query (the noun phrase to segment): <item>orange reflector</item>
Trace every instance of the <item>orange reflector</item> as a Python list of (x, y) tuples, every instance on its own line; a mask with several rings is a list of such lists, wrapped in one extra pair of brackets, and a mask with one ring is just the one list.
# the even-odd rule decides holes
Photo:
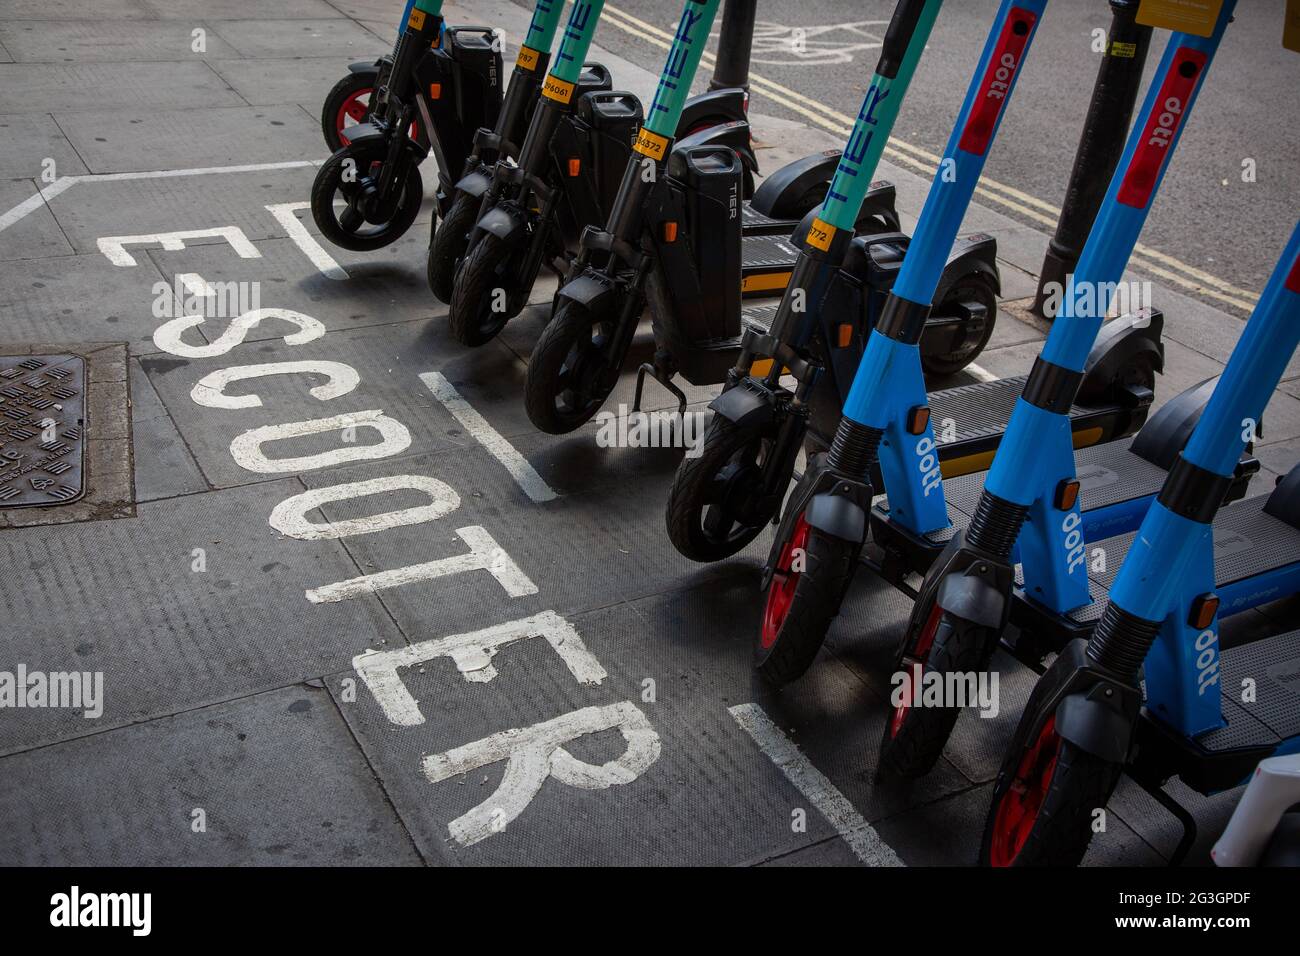
[(569, 177), (574, 178), (579, 176), (581, 168), (581, 158), (573, 157), (568, 159), (568, 173)]
[(1067, 511), (1073, 509), (1080, 490), (1080, 482), (1076, 479), (1068, 479), (1060, 482), (1057, 487), (1055, 497), (1055, 506), (1058, 510)]
[(677, 240), (678, 230), (678, 223), (675, 221), (666, 221), (663, 226), (663, 237), (665, 242), (672, 243)]
[(1212, 593), (1207, 593), (1196, 598), (1192, 603), (1188, 621), (1191, 626), (1199, 630), (1203, 630), (1209, 627), (1213, 622), (1220, 604), (1218, 596)]
[(916, 406), (909, 410), (907, 421), (907, 429), (910, 434), (918, 435), (923, 433), (927, 428), (930, 418), (930, 408), (927, 406)]
[(440, 99), (441, 93), (441, 83), (430, 83), (430, 90), (429, 94), (431, 99), (436, 100)]
[(853, 340), (853, 325), (848, 323), (843, 323), (838, 326), (837, 344), (839, 348), (845, 348), (851, 345)]

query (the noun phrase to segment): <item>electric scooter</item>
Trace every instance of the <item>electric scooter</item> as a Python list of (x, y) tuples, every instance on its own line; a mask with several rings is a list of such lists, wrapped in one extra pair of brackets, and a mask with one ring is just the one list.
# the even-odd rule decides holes
[[(805, 441), (815, 450), (828, 441), (868, 333), (897, 274), (909, 240), (902, 232), (861, 236), (863, 198), (937, 14), (941, 3), (901, 0), (886, 33), (881, 56), (825, 202), (804, 229), (799, 257), (780, 303), (744, 310), (738, 357), (726, 374), (724, 392), (710, 406), (715, 413), (699, 456), (682, 460), (665, 512), (669, 536), (680, 553), (695, 560), (714, 562), (737, 552), (757, 536), (776, 514)], [(928, 373), (952, 374), (974, 358), (992, 333), (1000, 281), (993, 238), (981, 235), (958, 240), (946, 261), (922, 344), (922, 365)], [(671, 268), (663, 285), (673, 290), (688, 270)], [(781, 387), (782, 373), (795, 377), (794, 390)]]
[[(1152, 791), (1173, 775), (1204, 794), (1245, 784), (1261, 760), (1300, 752), (1300, 714), (1290, 687), (1275, 672), (1293, 672), (1300, 653), (1300, 634), (1295, 631), (1228, 647), (1220, 644), (1218, 622), (1225, 617), (1300, 591), (1300, 465), (1270, 492), (1221, 509), (1237, 462), (1300, 340), (1300, 229), (1297, 225), (1198, 422), (1136, 534), (1103, 543), (1109, 555), (1125, 555), (1112, 581), (1093, 575), (1101, 597), (1086, 610), (1095, 623), (1088, 638), (1070, 642), (1039, 680), (1023, 712), (995, 785), (981, 848), (981, 862), (998, 866), (1077, 865), (1091, 841), (1095, 811), (1105, 806), (1122, 771)], [(1203, 74), (1213, 49), (1195, 48), (1177, 34), (1168, 47), (1178, 63), (1195, 62)], [(1159, 86), (1163, 102), (1188, 101), (1189, 90)], [(1175, 858), (1184, 856), (1195, 834), (1187, 829)]]
[[(740, 340), (742, 296), (778, 291), (788, 283), (799, 253), (791, 237), (807, 231), (807, 215), (825, 196), (830, 164), (839, 165), (838, 151), (793, 162), (767, 179), (748, 204), (744, 199), (744, 167), (734, 146), (736, 123), (673, 140), (718, 4), (717, 0), (687, 0), (651, 106), (604, 229), (590, 228), (583, 234), (577, 259), (556, 297), (553, 317), (532, 350), (524, 397), (531, 422), (553, 435), (574, 430), (594, 414), (616, 383), (642, 311), (649, 300), (659, 350), (655, 365), (643, 367), (638, 377), (637, 405), (647, 370), (685, 402), (683, 394), (671, 382), (677, 372), (695, 384), (719, 383), (734, 360)], [(897, 229), (893, 187), (882, 183), (870, 193), (862, 218), (873, 229)], [(772, 210), (797, 218), (780, 222)]]
[[(1300, 752), (1264, 759), (1256, 768), (1225, 829), (1211, 851), (1211, 858), (1219, 867), (1270, 866), (1300, 867), (1300, 814), (1295, 808), (1300, 807)], [(1286, 635), (1292, 647), (1300, 641), (1300, 631)]]
[(386, 84), (378, 93), (378, 105), (370, 110), (369, 121), (347, 128), (346, 141), (319, 169), (312, 186), (311, 207), (314, 222), (328, 240), (344, 248), (363, 252), (389, 245), (405, 233), (417, 215), (424, 196), (419, 165), (432, 149), (438, 164), (438, 213), (445, 212), (452, 183), (450, 172), (464, 167), (475, 129), (494, 123), (501, 104), (501, 57), (493, 31), (484, 27), (445, 28), (441, 14), (442, 0), (414, 0), (396, 47)]
[[(926, 391), (919, 346), (947, 254), (970, 201), (1045, 5), (1045, 0), (1003, 1), (996, 17), (907, 254), (860, 362), (828, 453), (815, 456), (786, 503), (764, 571), (766, 606), (755, 659), (761, 674), (779, 685), (799, 677), (813, 661), (839, 608), (867, 540), (873, 498), (883, 482), (893, 522), (905, 529), (916, 547), (902, 548), (876, 571), (902, 585), (907, 570), (924, 569), (950, 535), (956, 513), (945, 496), (944, 472), (964, 475), (955, 482), (975, 481), (1001, 440), (1024, 378), (978, 383), (930, 395)], [(1087, 447), (1131, 434), (1145, 422), (1153, 397), (1155, 373), (1163, 369), (1162, 315), (1146, 310), (1115, 320), (1089, 356), (1078, 402), (1063, 405), (1064, 440)]]

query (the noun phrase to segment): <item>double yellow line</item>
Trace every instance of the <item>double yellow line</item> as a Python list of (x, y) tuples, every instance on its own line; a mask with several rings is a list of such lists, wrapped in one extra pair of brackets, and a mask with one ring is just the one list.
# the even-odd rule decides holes
[[(1189, 291), (1218, 300), (1249, 314), (1258, 300), (1258, 294), (1235, 286), (1174, 257), (1139, 243), (1130, 261), (1158, 278)], [(751, 94), (764, 96), (826, 130), (847, 137), (855, 119), (789, 88), (750, 71)], [(1060, 208), (1020, 190), (983, 176), (975, 192), (990, 202), (1054, 230), (1060, 215)], [(669, 49), (673, 35), (610, 4), (605, 4), (603, 19), (621, 30), (664, 50)], [(931, 178), (943, 157), (892, 136), (884, 152), (888, 158)], [(711, 69), (716, 59), (706, 52), (702, 58), (703, 65)]]

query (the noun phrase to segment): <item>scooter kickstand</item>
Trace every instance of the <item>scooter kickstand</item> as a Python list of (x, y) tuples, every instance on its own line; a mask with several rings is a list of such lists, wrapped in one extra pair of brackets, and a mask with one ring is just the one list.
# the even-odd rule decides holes
[(1181, 866), (1196, 841), (1198, 830), (1197, 823), (1188, 810), (1172, 798), (1159, 784), (1129, 774), (1130, 778), (1159, 804), (1178, 820), (1182, 827), (1183, 833), (1181, 838), (1168, 862), (1170, 869)]
[(648, 361), (639, 365), (632, 412), (640, 412), (645, 378), (648, 374), (678, 399), (678, 415), (684, 418), (688, 405), (688, 400), (684, 392), (669, 379), (662, 376), (658, 367)]

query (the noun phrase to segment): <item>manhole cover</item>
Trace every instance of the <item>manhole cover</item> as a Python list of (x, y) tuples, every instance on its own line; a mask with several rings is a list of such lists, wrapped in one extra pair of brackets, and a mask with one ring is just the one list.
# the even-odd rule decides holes
[(81, 497), (84, 491), (85, 363), (81, 357), (70, 355), (0, 355), (0, 509), (66, 504)]

